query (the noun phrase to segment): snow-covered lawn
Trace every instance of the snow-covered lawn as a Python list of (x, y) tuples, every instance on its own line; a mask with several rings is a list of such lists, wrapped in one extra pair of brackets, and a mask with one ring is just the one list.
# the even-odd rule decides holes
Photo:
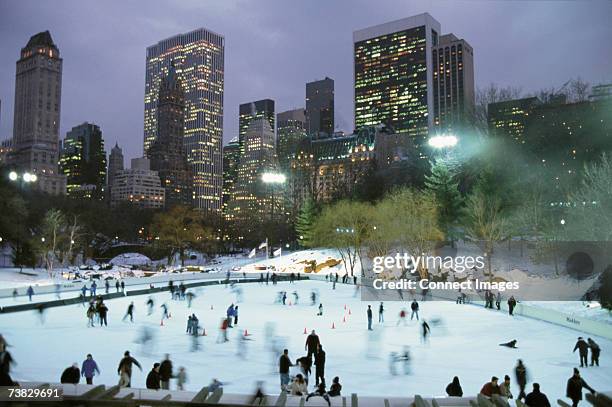
[[(368, 332), (366, 322), (367, 303), (354, 296), (354, 286), (338, 285), (335, 291), (325, 282), (304, 281), (294, 284), (280, 283), (276, 286), (253, 283), (240, 285), (244, 292), (239, 308), (239, 326), (230, 330), (230, 343), (216, 343), (219, 323), (229, 304), (237, 298), (230, 289), (218, 286), (195, 289), (196, 298), (190, 310), (183, 301), (171, 301), (167, 292), (154, 295), (155, 313), (150, 318), (146, 316), (146, 296), (128, 297), (107, 301), (109, 309), (109, 327), (86, 328), (85, 309), (79, 305), (48, 309), (43, 325), (35, 312), (0, 314), (0, 331), (11, 345), (9, 349), (18, 363), (12, 373), (15, 380), (58, 381), (62, 371), (73, 362), (80, 362), (91, 352), (102, 370), (101, 376), (94, 379), (94, 383), (117, 384), (117, 362), (128, 348), (143, 365), (143, 372), (136, 370), (133, 379), (134, 387), (144, 387), (146, 374), (154, 362), (160, 361), (165, 353), (170, 354), (176, 368), (185, 365), (189, 377), (188, 390), (197, 390), (215, 377), (224, 382), (226, 393), (250, 393), (256, 380), (265, 380), (268, 392), (277, 393), (279, 381), (276, 364), (279, 354), (270, 352), (270, 343), (266, 339), (266, 323), (274, 324), (276, 334), (287, 347), (292, 360), (304, 355), (304, 329), (317, 331), (327, 353), (326, 376), (329, 384), (334, 376), (339, 376), (343, 385), (343, 394), (375, 395), (379, 396), (444, 395), (444, 389), (454, 375), (459, 375), (465, 395), (475, 395), (493, 374), (501, 378), (508, 373), (514, 380), (513, 369), (518, 358), (523, 359), (529, 371), (530, 381), (537, 380), (552, 401), (564, 396), (565, 385), (578, 361), (578, 356), (571, 351), (580, 332), (528, 318), (516, 317), (474, 306), (439, 301), (421, 303), (421, 315), (430, 321), (432, 334), (428, 344), (421, 343), (419, 326), (415, 320), (406, 326), (396, 326), (397, 316), (402, 307), (409, 307), (408, 303), (386, 302), (385, 324), (377, 323), (378, 304), (374, 304), (374, 332)], [(612, 390), (612, 341), (594, 337), (602, 348), (601, 367), (582, 369), (583, 378), (598, 390)], [(392, 376), (389, 371), (389, 353), (402, 351), (408, 345), (412, 356), (411, 374)], [(201, 350), (190, 353), (191, 338), (185, 334), (187, 316), (194, 311), (208, 334), (199, 338)], [(287, 290), (290, 301), (294, 290), (300, 294), (299, 305), (284, 306), (273, 302), (279, 290)], [(308, 298), (313, 290), (319, 292), (324, 308), (324, 317), (318, 317)], [(146, 328), (154, 334), (154, 345), (148, 351), (135, 342)], [(130, 300), (136, 304), (136, 323), (120, 322)], [(164, 301), (169, 305), (172, 318), (160, 326), (161, 311), (159, 307)], [(508, 349), (497, 345), (512, 339), (518, 339), (518, 349)], [(238, 347), (247, 345), (246, 359), (237, 355)], [(238, 340), (246, 328), (250, 341)], [(513, 384), (513, 391), (516, 395), (519, 389)]]

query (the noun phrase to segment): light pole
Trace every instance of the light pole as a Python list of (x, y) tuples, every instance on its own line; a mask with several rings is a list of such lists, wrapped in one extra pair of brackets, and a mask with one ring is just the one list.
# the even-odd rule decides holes
[(28, 172), (19, 173), (15, 171), (10, 171), (8, 175), (9, 180), (12, 182), (20, 182), (21, 185), (33, 183), (37, 182), (38, 178), (36, 174)]
[[(277, 185), (283, 185), (286, 181), (286, 177), (284, 174), (275, 172), (264, 172), (261, 177), (263, 183), (269, 185), (271, 189), (271, 210), (270, 221), (273, 222), (274, 218), (275, 195), (275, 191), (274, 186)], [(266, 248), (267, 257), (268, 257), (269, 245), (267, 243)]]

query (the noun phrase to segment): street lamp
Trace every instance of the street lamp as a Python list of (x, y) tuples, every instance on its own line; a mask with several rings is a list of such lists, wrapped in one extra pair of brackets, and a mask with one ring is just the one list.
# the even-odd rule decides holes
[(27, 172), (27, 171), (22, 174), (20, 174), (15, 171), (11, 171), (8, 176), (10, 181), (15, 182), (19, 180), (20, 179), (25, 183), (33, 183), (37, 181), (37, 175), (33, 173)]
[(437, 149), (441, 149), (453, 147), (458, 143), (458, 138), (453, 135), (444, 134), (438, 135), (432, 137), (428, 140), (428, 144), (432, 147)]
[[(272, 193), (271, 194), (271, 206), (270, 221), (273, 222), (274, 220), (275, 192), (274, 187), (276, 185), (283, 185), (286, 181), (286, 177), (284, 174), (275, 172), (265, 172), (261, 175), (261, 179), (264, 184), (270, 185)], [(266, 253), (268, 258), (268, 253), (269, 249), (268, 245), (266, 245)], [(265, 240), (268, 242), (268, 239)]]

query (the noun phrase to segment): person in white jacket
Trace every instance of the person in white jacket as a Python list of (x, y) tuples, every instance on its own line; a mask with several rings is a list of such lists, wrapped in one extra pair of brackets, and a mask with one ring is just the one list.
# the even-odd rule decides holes
[(291, 384), (289, 389), (292, 396), (293, 395), (300, 396), (308, 394), (307, 393), (307, 385), (302, 374), (297, 374), (295, 378)]

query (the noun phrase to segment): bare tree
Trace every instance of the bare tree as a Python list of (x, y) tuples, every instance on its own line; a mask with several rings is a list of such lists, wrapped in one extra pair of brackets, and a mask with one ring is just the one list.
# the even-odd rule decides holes
[(496, 103), (504, 101), (516, 99), (522, 97), (522, 92), (521, 88), (509, 86), (507, 87), (501, 87), (494, 83), (492, 83), (483, 88), (478, 88), (476, 91), (476, 97), (474, 113), (474, 123), (477, 128), (486, 131), (488, 124), (488, 105), (492, 103)]

